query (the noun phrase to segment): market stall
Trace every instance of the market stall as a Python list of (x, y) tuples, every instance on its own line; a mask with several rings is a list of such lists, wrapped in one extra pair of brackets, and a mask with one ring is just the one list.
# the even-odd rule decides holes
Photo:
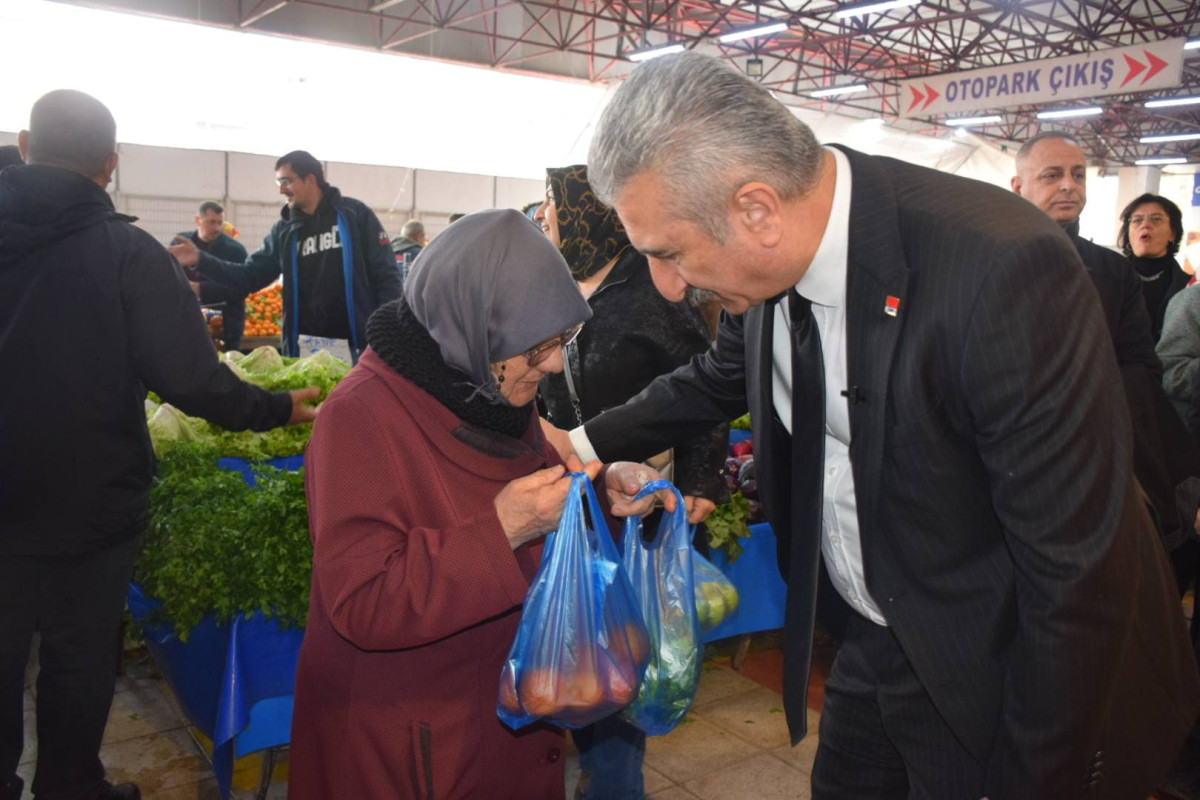
[[(151, 524), (129, 593), (130, 613), (145, 635), (146, 645), (192, 726), (212, 742), (212, 763), (223, 798), (229, 796), (234, 759), (262, 750), (268, 750), (259, 796), (269, 785), (273, 748), (289, 743), (295, 674), (307, 611), (311, 561), (302, 453), (311, 433), (311, 424), (258, 433), (225, 431), (150, 398), (146, 410), (160, 468), (151, 495)], [(324, 398), (350, 367), (322, 352), (304, 359), (285, 359), (272, 347), (261, 348), (244, 357), (238, 352), (222, 356), (240, 377), (274, 391), (319, 386)]]

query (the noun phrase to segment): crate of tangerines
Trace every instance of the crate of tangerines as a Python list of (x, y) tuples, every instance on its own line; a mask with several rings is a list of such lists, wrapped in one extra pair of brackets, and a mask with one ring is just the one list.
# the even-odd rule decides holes
[(245, 321), (244, 336), (249, 338), (264, 337), (278, 340), (281, 334), (283, 306), (281, 286), (276, 284), (248, 295), (245, 301)]

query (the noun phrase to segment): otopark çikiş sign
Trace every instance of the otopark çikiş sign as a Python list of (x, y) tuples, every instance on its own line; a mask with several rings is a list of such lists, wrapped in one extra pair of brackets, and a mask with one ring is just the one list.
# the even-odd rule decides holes
[(950, 73), (900, 82), (900, 117), (940, 116), (1029, 104), (1045, 104), (1081, 98), (1161, 89), (1180, 86), (1185, 38), (1162, 41), (960, 73)]

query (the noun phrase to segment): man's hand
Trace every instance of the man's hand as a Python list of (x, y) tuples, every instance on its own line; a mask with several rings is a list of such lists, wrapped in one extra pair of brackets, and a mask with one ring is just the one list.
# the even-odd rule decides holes
[(201, 287), (199, 283), (194, 281), (188, 281), (190, 287), (192, 291), (198, 299), (201, 299)]
[(565, 462), (572, 457), (579, 458), (570, 440), (568, 432), (558, 428), (543, 418), (539, 418), (544, 437), (558, 453), (560, 458)]
[(513, 549), (548, 533), (557, 528), (572, 481), (566, 471), (584, 471), (594, 480), (601, 468), (600, 462), (593, 462), (585, 467), (576, 458), (568, 461), (566, 468), (557, 466), (541, 470), (509, 482), (495, 498), (494, 505), (502, 527)]
[(705, 521), (708, 516), (715, 510), (716, 504), (710, 500), (702, 497), (694, 496), (684, 496), (685, 504), (688, 514), (688, 520), (689, 524), (695, 525)]
[(318, 413), (318, 406), (312, 405), (306, 401), (317, 399), (322, 391), (317, 387), (308, 387), (303, 389), (290, 391), (292, 402), (292, 412), (288, 424), (293, 425), (315, 420)]
[(174, 237), (172, 245), (167, 248), (169, 251), (183, 267), (188, 267), (195, 266), (199, 260), (199, 250), (189, 238), (180, 236)]
[(674, 493), (668, 490), (662, 490), (636, 501), (633, 499), (647, 483), (657, 480), (661, 477), (657, 471), (643, 464), (632, 462), (612, 462), (606, 473), (606, 487), (612, 513), (616, 516), (625, 516), (644, 515), (652, 510), (656, 503), (661, 501), (667, 512), (675, 511), (676, 498)]

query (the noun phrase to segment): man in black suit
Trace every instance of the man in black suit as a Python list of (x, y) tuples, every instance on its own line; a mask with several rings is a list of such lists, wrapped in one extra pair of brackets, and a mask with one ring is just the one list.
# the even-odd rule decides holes
[(749, 410), (753, 421), (762, 501), (780, 539), (780, 567), (789, 584), (784, 639), (784, 703), (794, 743), (805, 735), (805, 700), (821, 562), (835, 590), (821, 601), (849, 613), (843, 642), (827, 683), (812, 789), (816, 798), (1144, 798), (1154, 789), (1200, 707), (1200, 688), (1167, 560), (1130, 469), (1130, 423), (1124, 401), (1107, 387), (1119, 379), (1099, 306), (1071, 242), (1043, 213), (1003, 190), (885, 158), (818, 146), (810, 131), (762, 87), (712, 59), (687, 53), (654, 60), (636, 69), (606, 108), (592, 145), (588, 168), (598, 195), (616, 208), (634, 245), (648, 256), (656, 286), (669, 300), (681, 300), (689, 287), (713, 291), (726, 311), (713, 349), (570, 435), (576, 450), (603, 458), (638, 457)]
[(1065, 132), (1043, 132), (1023, 143), (1015, 158), (1016, 174), (1010, 182), (1014, 191), (1047, 213), (1071, 238), (1097, 291), (1124, 386), (1133, 428), (1134, 473), (1157, 513), (1164, 545), (1172, 557), (1177, 573), (1195, 572), (1200, 546), (1190, 542), (1197, 508), (1176, 509), (1176, 486), (1200, 471), (1200, 466), (1190, 435), (1167, 397), (1162, 384), (1162, 365), (1155, 351), (1155, 341), (1140, 282), (1132, 265), (1123, 255), (1079, 236), (1079, 217), (1086, 204), (1086, 158), (1079, 144)]

